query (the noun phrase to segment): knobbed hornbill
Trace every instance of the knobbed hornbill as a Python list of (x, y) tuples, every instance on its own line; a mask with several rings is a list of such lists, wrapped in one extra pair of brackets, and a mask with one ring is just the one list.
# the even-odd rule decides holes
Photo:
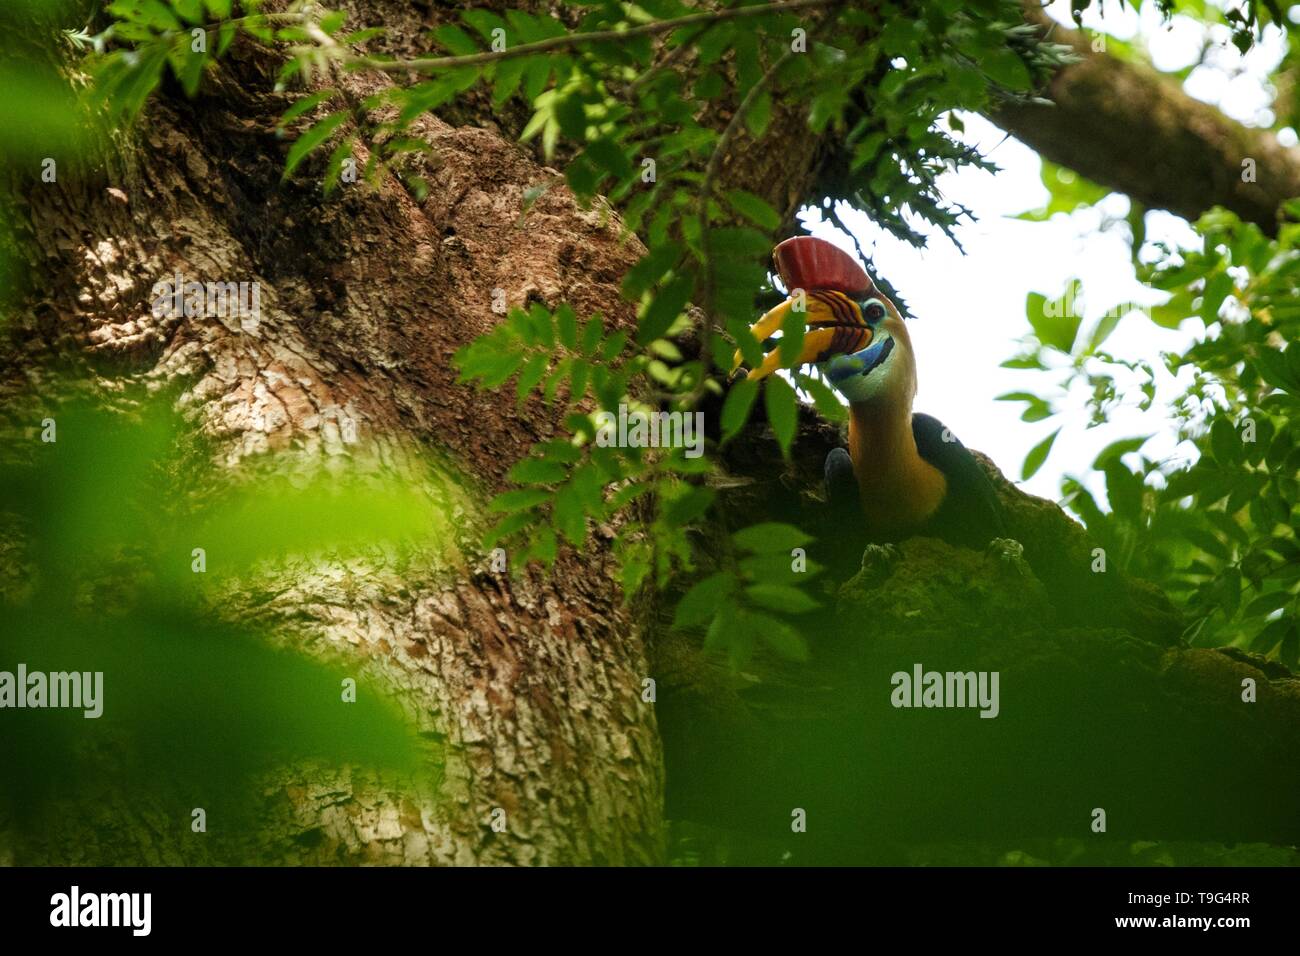
[[(934, 536), (963, 546), (1017, 552), (1020, 546), (1004, 538), (1002, 509), (989, 479), (969, 451), (936, 418), (911, 411), (917, 382), (915, 355), (901, 314), (853, 258), (830, 243), (814, 237), (796, 237), (780, 243), (773, 252), (774, 266), (791, 297), (761, 317), (750, 330), (762, 344), (771, 337), (796, 307), (806, 308), (806, 329), (797, 365), (812, 363), (849, 402), (848, 449), (836, 448), (826, 457), (825, 474), (828, 497), (833, 507), (863, 516), (866, 541), (886, 545), (914, 535)], [(762, 379), (781, 367), (779, 349), (773, 347), (759, 366), (748, 373), (749, 379)]]

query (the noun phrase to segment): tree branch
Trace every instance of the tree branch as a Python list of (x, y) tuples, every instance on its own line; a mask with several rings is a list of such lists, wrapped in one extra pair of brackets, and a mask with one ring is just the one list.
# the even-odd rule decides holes
[[(1274, 235), (1282, 203), (1300, 194), (1300, 153), (1281, 145), (1270, 131), (1248, 128), (1226, 117), (1217, 108), (1192, 98), (1174, 83), (1151, 68), (1093, 51), (1089, 36), (1056, 23), (1033, 4), (1025, 4), (1026, 21), (1039, 26), (1053, 41), (1068, 45), (1082, 59), (1059, 70), (1041, 93), (1055, 105), (1002, 103), (986, 111), (990, 119), (1050, 160), (1068, 167), (1094, 181), (1126, 193), (1148, 207), (1164, 209), (1191, 220), (1219, 204)], [(1242, 180), (1247, 160), (1253, 161), (1253, 181)]]
[(568, 49), (591, 43), (606, 42), (621, 42), (635, 37), (656, 35), (694, 24), (711, 24), (728, 20), (837, 5), (843, 0), (786, 0), (770, 4), (709, 11), (624, 29), (616, 29), (573, 34), (552, 38), (505, 49), (466, 55), (389, 61), (366, 57), (349, 60), (349, 65), (390, 72), (415, 71), (429, 71), (479, 65), (517, 57)]

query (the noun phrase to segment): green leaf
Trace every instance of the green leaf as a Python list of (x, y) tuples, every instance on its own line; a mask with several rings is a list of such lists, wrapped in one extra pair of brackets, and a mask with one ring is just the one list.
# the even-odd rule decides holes
[(569, 399), (570, 404), (580, 402), (586, 392), (592, 366), (584, 360), (574, 358), (573, 362), (569, 387)]
[(558, 541), (554, 530), (548, 526), (543, 525), (538, 528), (530, 548), (530, 554), (549, 566), (554, 563), (558, 550)]
[(729, 202), (735, 210), (759, 227), (769, 231), (774, 231), (781, 225), (781, 219), (778, 213), (764, 200), (760, 197), (744, 190), (737, 189), (729, 191), (726, 195)]
[(1283, 636), (1279, 651), (1279, 660), (1290, 669), (1294, 670), (1300, 667), (1300, 628), (1293, 621), (1289, 631)]
[(494, 65), (493, 80), (493, 102), (495, 106), (500, 107), (518, 91), (529, 63), (529, 59), (523, 56), (499, 61)]
[(1082, 284), (1075, 278), (1068, 284), (1066, 292), (1060, 297), (1050, 301), (1038, 293), (1029, 293), (1026, 302), (1026, 315), (1035, 335), (1041, 343), (1067, 354), (1071, 352), (1081, 321), (1078, 305)]
[(543, 400), (549, 405), (555, 401), (559, 388), (572, 372), (574, 360), (570, 357), (560, 361), (546, 378), (543, 388)]
[(560, 487), (555, 496), (554, 509), (555, 524), (560, 533), (575, 547), (581, 548), (586, 538), (586, 529), (585, 514), (581, 489), (572, 481)]
[(552, 314), (545, 306), (535, 302), (531, 306), (526, 314), (532, 328), (542, 345), (549, 349), (555, 346), (555, 333)]
[(823, 570), (822, 566), (804, 557), (801, 571), (796, 571), (794, 567), (795, 560), (789, 552), (772, 552), (746, 556), (739, 561), (738, 566), (750, 582), (781, 583), (789, 583), (807, 581), (815, 577)]
[[(490, 42), (493, 38), (493, 31), (497, 29), (506, 30), (506, 22), (499, 16), (491, 11), (479, 9), (464, 10), (461, 15), (463, 20), (476, 30), (485, 40)], [(504, 62), (512, 62), (508, 60)]]
[(549, 366), (549, 356), (538, 353), (529, 358), (520, 372), (516, 385), (516, 397), (518, 402), (522, 403), (533, 389), (540, 383)]
[(1087, 354), (1092, 355), (1104, 343), (1127, 313), (1123, 312), (1117, 307), (1113, 307), (1100, 319), (1090, 335), (1086, 349)]
[(747, 379), (737, 381), (730, 386), (723, 404), (721, 415), (722, 441), (726, 441), (733, 437), (742, 429), (748, 418), (750, 410), (758, 393), (759, 382)]
[(282, 179), (287, 180), (294, 170), (309, 153), (325, 142), (336, 129), (350, 117), (346, 111), (340, 111), (331, 114), (314, 124), (293, 143), (286, 158), (286, 167)]
[(718, 607), (736, 587), (736, 578), (729, 572), (717, 572), (696, 583), (679, 602), (674, 614), (674, 627), (685, 628), (701, 626), (712, 620)]
[(1050, 453), (1051, 449), (1061, 430), (1058, 428), (1032, 448), (1027, 455), (1022, 468), (1022, 480), (1026, 480), (1032, 477), (1042, 466)]
[(569, 473), (563, 464), (536, 458), (526, 458), (516, 463), (510, 470), (508, 476), (511, 481), (517, 484), (526, 484), (543, 485), (556, 484), (564, 480)]
[(753, 632), (778, 655), (791, 660), (802, 662), (808, 660), (809, 655), (806, 643), (800, 634), (793, 628), (784, 622), (765, 614), (746, 611), (742, 613), (743, 626)]
[(1104, 464), (1102, 469), (1106, 477), (1106, 492), (1113, 513), (1132, 521), (1136, 521), (1141, 517), (1145, 485), (1142, 476), (1130, 471), (1117, 459), (1111, 459)]
[(586, 137), (587, 122), (585, 108), (585, 102), (580, 94), (574, 93), (559, 99), (555, 106), (555, 117), (563, 134), (574, 141), (583, 142)]
[(1239, 461), (1243, 453), (1242, 443), (1236, 430), (1226, 418), (1217, 417), (1210, 428), (1210, 442), (1214, 457), (1221, 465), (1230, 465)]
[(1006, 88), (1017, 91), (1024, 91), (1030, 89), (1031, 79), (1029, 71), (1023, 60), (1014, 50), (1003, 48), (983, 58), (980, 63), (982, 69), (993, 81)]
[(506, 492), (495, 497), (490, 504), (490, 509), (495, 512), (510, 513), (531, 508), (551, 498), (551, 492), (538, 489), (519, 489)]
[(714, 500), (715, 492), (711, 489), (701, 486), (685, 485), (683, 490), (664, 504), (662, 517), (665, 524), (671, 527), (683, 527), (697, 520), (706, 512)]
[(744, 121), (753, 139), (758, 141), (763, 136), (770, 122), (772, 110), (772, 98), (769, 92), (764, 90), (757, 95), (745, 114)]
[(727, 653), (733, 668), (747, 659), (752, 649), (753, 639), (741, 630), (737, 616), (737, 609), (731, 600), (725, 599), (718, 603), (706, 633), (703, 646), (706, 653)]
[(787, 552), (810, 543), (813, 539), (797, 527), (789, 524), (777, 522), (762, 522), (742, 529), (732, 535), (733, 541), (738, 548), (756, 553)]
[(567, 349), (572, 350), (576, 349), (577, 343), (577, 320), (573, 309), (566, 304), (561, 304), (554, 313), (558, 338), (561, 345)]
[(433, 31), (433, 36), (436, 42), (455, 56), (473, 55), (480, 52), (479, 44), (467, 33), (461, 28), (453, 24), (445, 24)]
[(1199, 313), (1204, 322), (1208, 325), (1218, 321), (1218, 314), (1223, 302), (1232, 291), (1234, 286), (1231, 275), (1225, 271), (1221, 271), (1207, 279), (1202, 296), (1202, 303)]
[(681, 245), (675, 242), (667, 242), (653, 248), (637, 261), (625, 276), (622, 286), (623, 293), (627, 298), (635, 300), (648, 291), (667, 273), (677, 264), (683, 253)]
[(386, 29), (382, 27), (372, 27), (348, 33), (339, 40), (344, 45), (349, 46), (366, 42), (377, 37), (384, 35)]
[(1051, 198), (1047, 206), (1020, 215), (1015, 218), (1030, 221), (1045, 221), (1058, 213), (1070, 213), (1082, 207), (1094, 205), (1111, 192), (1109, 188), (1095, 184), (1071, 170), (1043, 159), (1041, 167), (1041, 179)]
[(1126, 454), (1137, 451), (1148, 441), (1151, 436), (1143, 436), (1123, 439), (1113, 442), (1105, 447), (1096, 457), (1091, 468), (1095, 470), (1102, 470), (1108, 462), (1119, 459)]
[(1256, 597), (1244, 610), (1243, 616), (1248, 618), (1253, 617), (1265, 616), (1289, 603), (1296, 596), (1285, 590), (1280, 589)]
[(538, 443), (532, 449), (542, 458), (567, 464), (575, 463), (582, 458), (582, 450), (570, 442), (560, 439), (555, 439)]
[(1300, 348), (1292, 344), (1285, 354), (1279, 350), (1261, 346), (1252, 363), (1263, 380), (1270, 385), (1296, 395), (1300, 395), (1300, 373), (1293, 374), (1291, 366), (1300, 364)]
[(768, 420), (772, 427), (783, 455), (788, 457), (795, 434), (797, 425), (798, 405), (796, 393), (790, 384), (778, 375), (771, 375), (765, 380), (764, 401)]
[(326, 165), (326, 171), (322, 181), (322, 188), (325, 194), (329, 195), (338, 188), (341, 182), (341, 174), (345, 161), (352, 156), (355, 134), (349, 134), (342, 139), (336, 147), (332, 150)]
[(601, 344), (604, 333), (602, 318), (598, 315), (588, 319), (583, 329), (580, 349), (583, 355), (593, 356)]
[(629, 335), (625, 330), (617, 330), (607, 339), (601, 349), (601, 359), (606, 362), (612, 362), (622, 351), (628, 341)]
[(333, 37), (345, 24), (348, 16), (347, 12), (342, 10), (335, 10), (325, 15), (320, 19), (319, 24), (322, 31)]
[(1294, 622), (1284, 617), (1267, 623), (1251, 642), (1250, 650), (1256, 653), (1267, 654), (1283, 640), (1289, 633), (1293, 633)]
[(703, 100), (713, 99), (720, 95), (725, 87), (725, 83), (721, 74), (714, 72), (707, 72), (696, 81), (693, 92), (696, 99)]
[(1240, 606), (1242, 578), (1241, 572), (1236, 567), (1225, 569), (1217, 588), (1217, 595), (1221, 610), (1226, 618), (1230, 619), (1234, 617)]
[(796, 364), (802, 351), (807, 319), (806, 314), (791, 309), (782, 322), (782, 337), (779, 344), (780, 361), (783, 366), (789, 368)]
[(508, 539), (537, 521), (537, 515), (529, 511), (521, 511), (509, 515), (492, 527), (485, 535), (483, 539), (483, 547), (492, 548), (503, 540)]
[(576, 157), (565, 169), (565, 175), (566, 183), (574, 194), (581, 198), (591, 197), (597, 193), (603, 174), (583, 154)]
[(764, 259), (770, 251), (770, 241), (768, 236), (751, 228), (743, 227), (725, 227), (711, 229), (708, 234), (708, 246), (710, 254), (725, 260), (730, 259), (750, 261)]
[(110, 12), (126, 20), (142, 22), (162, 32), (179, 29), (182, 25), (170, 8), (159, 0), (141, 0), (137, 3), (115, 2), (109, 6)]
[(187, 22), (198, 26), (203, 20), (203, 0), (172, 0), (172, 8)]
[(636, 339), (638, 344), (644, 345), (664, 335), (684, 309), (694, 288), (694, 275), (688, 271), (677, 275), (667, 283), (652, 300), (639, 321)]
[(185, 95), (192, 98), (196, 95), (200, 85), (203, 71), (207, 58), (204, 54), (190, 52), (172, 56), (173, 71), (180, 82)]
[(483, 372), (481, 380), (482, 387), (488, 389), (494, 389), (498, 387), (516, 373), (524, 362), (524, 357), (520, 352), (510, 351), (493, 356), (491, 363)]
[(1162, 328), (1177, 329), (1193, 312), (1190, 294), (1184, 289), (1177, 292), (1168, 302), (1150, 308), (1150, 316), (1153, 322)]
[(623, 559), (619, 582), (623, 592), (623, 598), (625, 603), (639, 592), (642, 585), (651, 574), (654, 569), (650, 561), (644, 552), (639, 550), (632, 553)]
[(1187, 528), (1182, 532), (1185, 538), (1201, 550), (1212, 556), (1225, 561), (1230, 560), (1231, 554), (1229, 549), (1217, 536), (1206, 530), (1197, 528)]
[(1293, 343), (1288, 348), (1284, 354), (1288, 371), (1288, 379), (1293, 383), (1300, 385), (1300, 348)]
[(633, 176), (635, 168), (625, 151), (614, 140), (604, 137), (591, 142), (584, 152), (593, 162), (603, 170), (621, 181)]
[(790, 614), (805, 613), (816, 609), (821, 606), (800, 589), (789, 585), (765, 583), (756, 583), (748, 586), (744, 592), (752, 603), (768, 609)]
[(227, 21), (221, 24), (218, 34), (218, 40), (216, 50), (216, 57), (223, 57), (237, 33), (237, 27), (235, 23)]
[(545, 55), (527, 58), (528, 66), (524, 78), (524, 95), (531, 104), (546, 88), (552, 69), (551, 59)]
[(833, 422), (839, 422), (847, 419), (847, 407), (839, 397), (839, 393), (820, 378), (800, 372), (799, 377), (799, 387), (807, 392), (811, 396), (818, 411), (822, 416)]

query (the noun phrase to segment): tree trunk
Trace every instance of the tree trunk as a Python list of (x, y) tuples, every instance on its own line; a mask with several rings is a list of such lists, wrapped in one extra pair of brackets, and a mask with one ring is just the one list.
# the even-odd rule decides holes
[[(132, 382), (182, 385), (180, 405), (223, 449), (223, 464), (237, 473), (271, 451), (323, 465), (358, 452), (394, 469), (430, 446), (447, 455), (478, 499), (500, 488), (506, 468), (557, 426), (551, 411), (534, 401), (519, 415), (508, 398), (456, 384), (451, 354), (500, 320), (492, 308), (496, 288), (515, 306), (536, 298), (629, 323), (617, 286), (639, 251), (600, 210), (579, 210), (563, 188), (548, 191), (520, 222), (524, 191), (554, 175), (489, 128), (451, 127), (426, 115), (417, 132), (435, 147), (428, 200), (420, 205), (393, 180), (376, 192), (357, 184), (322, 202), (317, 178), (281, 186), (285, 146), (273, 127), (292, 97), (270, 92), (278, 58), (271, 51), (243, 45), (193, 104), (166, 91), (155, 99), (118, 155), (92, 174), (30, 191), (28, 210), (45, 298), (17, 323), (16, 349), (6, 360), (9, 394), (50, 381), (39, 369), (75, 364), (105, 396)], [(483, 519), (477, 507), (455, 517), (462, 533), (462, 568), (425, 578), (369, 567), (349, 589), (325, 576), (310, 579), (260, 610), (294, 622), (304, 646), (326, 642), (365, 660), (381, 659), (432, 732), (445, 737), (447, 767), (443, 792), (420, 806), (403, 794), (365, 788), (348, 777), (295, 770), (273, 796), (288, 806), (260, 861), (436, 863), (647, 863), (662, 860), (662, 761), (652, 706), (640, 700), (647, 669), (640, 627), (620, 602), (603, 550), (562, 557), (553, 576), (490, 574), (475, 541)], [(209, 855), (151, 837), (152, 850), (131, 844), (168, 817), (185, 834), (188, 806), (141, 808), (136, 825), (117, 819), (121, 845), (103, 845), (78, 832), (62, 843), (12, 854), (26, 862), (175, 862)], [(176, 272), (201, 281), (260, 281), (262, 317), (253, 329), (217, 319), (151, 317), (150, 288)], [(365, 21), (395, 26), (394, 4), (370, 4)], [(340, 78), (357, 97), (388, 80), (360, 75)], [(488, 825), (494, 808), (505, 809), (509, 829), (499, 834)]]

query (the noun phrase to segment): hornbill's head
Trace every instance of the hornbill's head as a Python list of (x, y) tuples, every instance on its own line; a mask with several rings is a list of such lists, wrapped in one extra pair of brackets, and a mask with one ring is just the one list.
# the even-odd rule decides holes
[[(904, 321), (893, 303), (850, 256), (827, 241), (813, 237), (797, 237), (778, 244), (773, 254), (775, 268), (791, 297), (761, 318), (749, 331), (766, 347), (792, 310), (806, 308), (806, 327), (801, 352), (795, 365), (814, 364), (824, 376), (852, 405), (910, 404), (915, 391), (915, 366), (911, 343)], [(781, 368), (779, 349), (772, 347), (761, 364), (747, 374), (749, 378), (759, 379)]]
[(904, 321), (892, 301), (877, 289), (855, 303), (871, 335), (868, 344), (853, 351), (834, 353), (816, 360), (818, 370), (851, 404), (862, 405), (905, 403), (909, 408), (915, 392), (916, 376), (911, 342)]

